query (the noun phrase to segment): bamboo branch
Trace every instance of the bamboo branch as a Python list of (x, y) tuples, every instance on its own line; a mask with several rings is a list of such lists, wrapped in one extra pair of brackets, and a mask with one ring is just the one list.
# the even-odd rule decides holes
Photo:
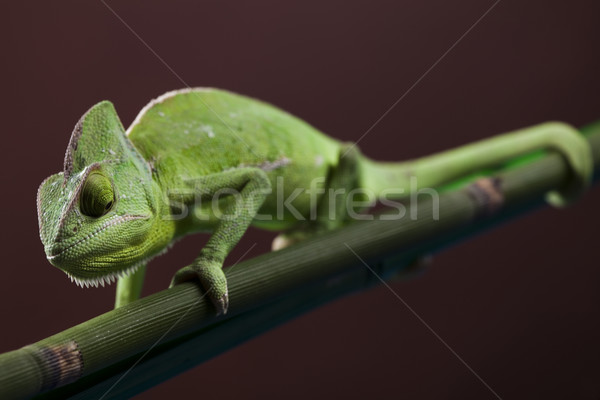
[[(227, 316), (216, 318), (210, 303), (196, 284), (182, 284), (111, 311), (31, 345), (0, 355), (0, 398), (23, 398), (46, 392), (41, 398), (87, 398), (93, 394), (100, 396), (110, 389), (106, 398), (126, 398), (204, 361), (273, 326), (332, 299), (377, 283), (377, 278), (355, 255), (366, 261), (378, 275), (387, 277), (404, 272), (417, 256), (434, 252), (500, 222), (543, 204), (544, 194), (565, 184), (570, 174), (568, 166), (560, 155), (551, 153), (541, 159), (516, 167), (508, 167), (493, 176), (482, 178), (459, 189), (446, 192), (439, 198), (439, 219), (434, 218), (435, 206), (429, 196), (422, 196), (402, 219), (390, 219), (380, 216), (371, 221), (359, 221), (347, 227), (309, 240), (284, 250), (259, 256), (227, 270), (230, 294), (230, 308)], [(600, 122), (583, 129), (593, 149), (597, 180), (600, 163)], [(126, 379), (118, 379), (133, 366)]]

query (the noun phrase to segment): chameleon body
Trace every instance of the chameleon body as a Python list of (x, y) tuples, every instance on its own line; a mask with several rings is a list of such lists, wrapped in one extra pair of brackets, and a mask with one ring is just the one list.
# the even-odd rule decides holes
[[(251, 224), (267, 229), (286, 231), (273, 242), (276, 249), (313, 234), (339, 226), (349, 219), (345, 200), (351, 190), (362, 189), (381, 199), (389, 189), (407, 195), (412, 177), (418, 178), (418, 187), (436, 187), (535, 150), (554, 150), (563, 154), (571, 166), (573, 178), (568, 186), (547, 196), (552, 205), (564, 205), (577, 197), (590, 181), (592, 170), (591, 152), (584, 138), (567, 124), (552, 122), (513, 132), (431, 156), (399, 163), (378, 163), (363, 156), (356, 147), (330, 138), (303, 121), (269, 104), (222, 90), (197, 88), (169, 92), (150, 102), (125, 132), (111, 102), (102, 101), (87, 111), (75, 126), (66, 152), (63, 171), (46, 179), (39, 188), (37, 201), (40, 234), (48, 260), (82, 286), (98, 286), (118, 280), (116, 306), (138, 298), (147, 261), (165, 250), (176, 239), (193, 232), (204, 231), (212, 235), (193, 263), (174, 274), (172, 284), (198, 279), (221, 314), (226, 312), (228, 304), (227, 283), (221, 268), (225, 258)], [(341, 196), (333, 206), (327, 190), (336, 190)], [(286, 199), (288, 207), (282, 207), (282, 199)]]

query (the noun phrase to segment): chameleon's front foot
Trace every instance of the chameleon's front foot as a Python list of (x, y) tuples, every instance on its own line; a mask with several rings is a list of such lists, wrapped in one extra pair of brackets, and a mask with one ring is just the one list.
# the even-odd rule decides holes
[(199, 280), (207, 295), (211, 300), (217, 311), (217, 315), (226, 314), (229, 304), (227, 283), (225, 275), (219, 263), (211, 262), (196, 262), (193, 264), (183, 268), (176, 272), (171, 282), (170, 287), (181, 283), (195, 280)]

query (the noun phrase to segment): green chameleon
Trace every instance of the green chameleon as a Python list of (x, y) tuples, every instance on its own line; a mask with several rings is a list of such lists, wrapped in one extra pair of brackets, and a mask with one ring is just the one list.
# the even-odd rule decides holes
[[(75, 126), (66, 151), (63, 171), (44, 180), (38, 191), (37, 204), (40, 234), (48, 260), (81, 286), (103, 286), (118, 278), (116, 307), (139, 298), (147, 262), (184, 235), (201, 231), (213, 233), (193, 263), (175, 273), (171, 285), (198, 279), (220, 314), (228, 309), (227, 281), (222, 269), (223, 261), (250, 225), (285, 232), (274, 239), (273, 248), (281, 248), (321, 231), (334, 229), (350, 219), (346, 200), (354, 189), (362, 189), (380, 199), (406, 196), (415, 176), (420, 188), (435, 187), (536, 150), (556, 150), (566, 158), (572, 170), (570, 185), (548, 194), (550, 204), (561, 206), (574, 200), (589, 184), (592, 172), (591, 150), (582, 135), (567, 124), (552, 122), (513, 132), (431, 156), (399, 163), (379, 163), (364, 157), (354, 145), (340, 142), (328, 137), (303, 121), (269, 104), (222, 90), (198, 88), (168, 92), (146, 105), (126, 132), (112, 104), (107, 101), (100, 102), (87, 111)], [(335, 190), (337, 202), (325, 193), (331, 189)]]

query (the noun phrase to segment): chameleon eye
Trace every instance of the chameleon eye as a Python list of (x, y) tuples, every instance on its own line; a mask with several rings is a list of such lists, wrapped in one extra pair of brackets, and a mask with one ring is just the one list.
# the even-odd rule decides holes
[(88, 216), (97, 218), (102, 216), (110, 211), (114, 203), (114, 193), (112, 185), (109, 179), (104, 175), (97, 171), (92, 171), (88, 176), (83, 186), (80, 198), (80, 209), (83, 214)]

